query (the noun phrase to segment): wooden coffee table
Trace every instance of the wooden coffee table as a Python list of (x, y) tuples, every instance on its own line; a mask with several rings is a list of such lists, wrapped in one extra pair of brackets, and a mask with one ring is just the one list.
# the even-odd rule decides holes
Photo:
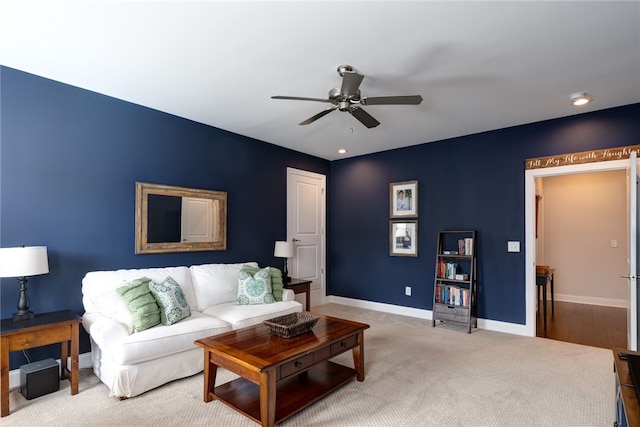
[[(313, 313), (320, 318), (312, 331), (292, 338), (282, 338), (271, 334), (263, 324), (224, 333), (195, 341), (197, 345), (204, 349), (204, 402), (210, 402), (215, 398), (264, 426), (272, 426), (281, 422), (355, 378), (359, 381), (364, 381), (364, 345), (363, 332), (369, 325)], [(216, 387), (215, 383), (218, 366), (238, 374), (239, 378)], [(353, 351), (354, 369), (328, 360), (349, 350)]]

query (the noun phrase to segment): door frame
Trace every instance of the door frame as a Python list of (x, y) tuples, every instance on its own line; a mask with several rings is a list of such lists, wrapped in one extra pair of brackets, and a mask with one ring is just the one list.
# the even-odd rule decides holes
[(629, 159), (624, 159), (581, 164), (525, 170), (525, 336), (536, 337), (536, 305), (537, 301), (536, 282), (536, 264), (535, 209), (535, 179), (554, 176), (593, 172), (599, 172), (619, 170), (626, 170), (629, 164)]

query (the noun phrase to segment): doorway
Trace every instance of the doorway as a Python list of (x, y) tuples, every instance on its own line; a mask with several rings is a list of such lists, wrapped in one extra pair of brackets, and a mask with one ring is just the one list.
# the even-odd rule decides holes
[(555, 302), (547, 301), (547, 315), (545, 324), (543, 311), (538, 301), (536, 336), (562, 341), (605, 348), (626, 347), (626, 309), (629, 297), (627, 281), (619, 276), (627, 269), (627, 234), (626, 213), (627, 201), (626, 184), (627, 178), (624, 170), (560, 175), (536, 179), (536, 196), (538, 200), (538, 226), (536, 252), (536, 265), (548, 265), (555, 270)]
[[(629, 164), (629, 160), (614, 160), (602, 162), (544, 168), (540, 169), (530, 169), (525, 171), (525, 272), (526, 276), (525, 280), (526, 320), (525, 328), (527, 336), (536, 336), (537, 302), (537, 288), (535, 280), (536, 276), (535, 272), (537, 251), (536, 244), (537, 243), (535, 226), (536, 222), (536, 187), (535, 183), (537, 178), (541, 178), (595, 172), (617, 171), (626, 169)], [(619, 243), (622, 248), (626, 247), (626, 241)], [(618, 275), (623, 273), (623, 269)]]
[[(326, 238), (325, 234), (326, 222), (326, 177), (321, 174), (287, 167), (287, 240), (294, 240), (296, 244), (295, 255), (291, 262), (290, 267), (292, 277), (311, 281), (311, 306), (324, 304), (326, 293), (325, 280)], [(307, 311), (311, 307), (305, 307)]]

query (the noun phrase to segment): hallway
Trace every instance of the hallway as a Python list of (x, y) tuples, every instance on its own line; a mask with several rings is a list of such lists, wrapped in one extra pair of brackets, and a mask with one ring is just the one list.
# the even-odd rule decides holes
[(626, 309), (611, 307), (562, 302), (555, 301), (555, 315), (551, 315), (551, 301), (548, 301), (547, 312), (547, 330), (545, 335), (544, 328), (542, 310), (537, 311), (537, 331), (536, 336), (562, 341), (604, 348), (622, 347), (627, 349), (626, 326)]

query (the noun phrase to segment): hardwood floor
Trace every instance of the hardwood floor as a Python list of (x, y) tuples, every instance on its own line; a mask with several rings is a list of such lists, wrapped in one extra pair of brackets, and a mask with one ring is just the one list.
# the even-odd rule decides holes
[(627, 330), (626, 309), (555, 301), (555, 314), (551, 314), (551, 301), (548, 301), (547, 312), (547, 329), (545, 334), (544, 328), (542, 306), (537, 315), (537, 336), (562, 341), (604, 348), (620, 347), (627, 348), (626, 328)]

